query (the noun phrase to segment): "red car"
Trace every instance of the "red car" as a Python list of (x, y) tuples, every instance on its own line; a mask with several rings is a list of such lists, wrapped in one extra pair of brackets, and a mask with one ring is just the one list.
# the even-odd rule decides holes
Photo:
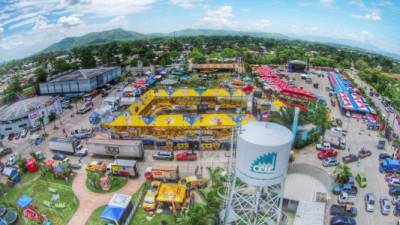
[(197, 160), (197, 154), (193, 152), (188, 151), (184, 151), (186, 152), (183, 152), (176, 154), (176, 160), (181, 161), (193, 161)]
[(334, 157), (336, 157), (338, 153), (332, 149), (326, 149), (328, 150), (318, 152), (318, 154), (317, 155), (320, 160), (327, 158)]

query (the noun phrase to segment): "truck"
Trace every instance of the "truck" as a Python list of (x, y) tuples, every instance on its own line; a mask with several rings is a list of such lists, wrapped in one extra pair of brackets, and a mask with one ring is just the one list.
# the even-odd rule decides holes
[(384, 160), (380, 163), (380, 167), (379, 168), (380, 172), (389, 173), (396, 173), (400, 172), (400, 162), (399, 160), (387, 159), (385, 160)]
[(128, 177), (132, 178), (134, 177), (138, 177), (139, 173), (138, 174), (137, 161), (133, 160), (120, 159), (116, 159), (115, 161), (107, 165), (107, 173), (114, 175)]
[(108, 156), (117, 157), (130, 158), (134, 158), (139, 160), (143, 159), (144, 155), (144, 151), (143, 142), (140, 140), (109, 140), (94, 138), (90, 138), (92, 139), (88, 139), (87, 144), (90, 153), (95, 155)]
[(77, 110), (77, 114), (84, 114), (89, 111), (93, 108), (93, 102), (89, 101), (90, 102), (86, 102), (79, 106)]
[(88, 154), (88, 150), (82, 146), (80, 141), (78, 139), (74, 138), (50, 137), (49, 142), (49, 149), (55, 152), (57, 152), (79, 156), (85, 156)]
[(344, 150), (346, 147), (346, 141), (344, 136), (343, 133), (335, 130), (327, 130), (325, 133), (324, 138), (324, 142), (329, 143), (332, 147)]
[(162, 168), (158, 167), (147, 167), (144, 174), (145, 179), (150, 181), (154, 180), (158, 180), (166, 182), (168, 181), (175, 182), (179, 180), (179, 167), (176, 167), (172, 166), (170, 167), (166, 167)]

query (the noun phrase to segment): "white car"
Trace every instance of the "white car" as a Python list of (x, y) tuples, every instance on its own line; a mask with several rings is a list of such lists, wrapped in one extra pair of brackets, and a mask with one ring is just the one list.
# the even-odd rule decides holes
[(394, 179), (390, 179), (388, 183), (390, 185), (388, 186), (395, 187), (400, 187), (400, 179), (396, 178), (392, 178)]
[(27, 136), (28, 130), (26, 129), (22, 129), (21, 134), (21, 138), (25, 138)]
[(9, 166), (14, 166), (17, 162), (17, 156), (14, 154), (12, 154), (8, 159), (6, 165)]
[(364, 198), (365, 204), (365, 208), (367, 212), (372, 212), (374, 211), (375, 201), (375, 197), (373, 193), (367, 193)]

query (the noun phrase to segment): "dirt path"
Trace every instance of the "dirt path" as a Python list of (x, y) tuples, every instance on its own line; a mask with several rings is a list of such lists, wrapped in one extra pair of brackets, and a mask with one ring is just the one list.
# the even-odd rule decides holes
[[(109, 202), (112, 197), (114, 193), (100, 194), (94, 193), (87, 189), (85, 185), (86, 177), (86, 173), (78, 173), (75, 178), (72, 185), (72, 189), (75, 194), (79, 200), (79, 206), (77, 210), (67, 225), (84, 225), (94, 210), (99, 207), (105, 205)], [(134, 193), (138, 190), (141, 185), (143, 181), (139, 179), (133, 179), (135, 180), (130, 179), (124, 187), (117, 191), (117, 193), (125, 194), (130, 195)]]

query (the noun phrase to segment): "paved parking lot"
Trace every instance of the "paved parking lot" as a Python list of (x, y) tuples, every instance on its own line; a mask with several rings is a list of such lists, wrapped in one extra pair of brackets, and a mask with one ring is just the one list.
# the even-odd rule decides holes
[[(360, 163), (355, 162), (349, 164), (355, 176), (358, 173), (362, 173), (366, 176), (368, 184), (367, 188), (358, 188), (358, 194), (354, 201), (358, 211), (358, 215), (356, 218), (357, 224), (364, 225), (385, 225), (396, 224), (397, 218), (393, 216), (393, 212), (388, 216), (383, 216), (380, 212), (379, 199), (382, 197), (389, 197), (388, 192), (388, 187), (384, 179), (384, 175), (378, 172), (379, 165), (378, 156), (384, 150), (378, 150), (376, 146), (379, 138), (379, 132), (367, 130), (365, 121), (351, 118), (346, 118), (340, 111), (338, 106), (332, 107), (329, 102), (329, 94), (324, 88), (330, 85), (328, 79), (326, 78), (313, 78), (313, 82), (319, 83), (319, 89), (313, 88), (311, 84), (306, 84), (298, 78), (296, 80), (297, 85), (313, 91), (313, 92), (322, 96), (326, 99), (331, 110), (333, 118), (340, 118), (343, 122), (343, 129), (348, 131), (346, 136), (347, 146), (350, 150), (350, 153), (357, 154), (362, 147), (372, 151), (372, 156), (360, 160)], [(317, 152), (314, 146), (310, 146), (299, 152), (296, 158), (296, 162), (305, 162), (317, 166), (325, 170), (332, 175), (335, 167), (327, 168), (322, 167), (321, 162), (316, 156)], [(372, 214), (365, 211), (364, 200), (364, 195), (369, 192), (375, 193), (376, 201), (375, 210)], [(338, 160), (349, 153), (348, 149), (338, 151)], [(336, 202), (336, 197), (332, 194), (327, 208), (328, 210), (331, 204)], [(329, 224), (330, 215), (328, 216), (329, 212), (326, 213), (326, 224)], [(384, 152), (393, 153), (391, 149), (387, 148)]]

